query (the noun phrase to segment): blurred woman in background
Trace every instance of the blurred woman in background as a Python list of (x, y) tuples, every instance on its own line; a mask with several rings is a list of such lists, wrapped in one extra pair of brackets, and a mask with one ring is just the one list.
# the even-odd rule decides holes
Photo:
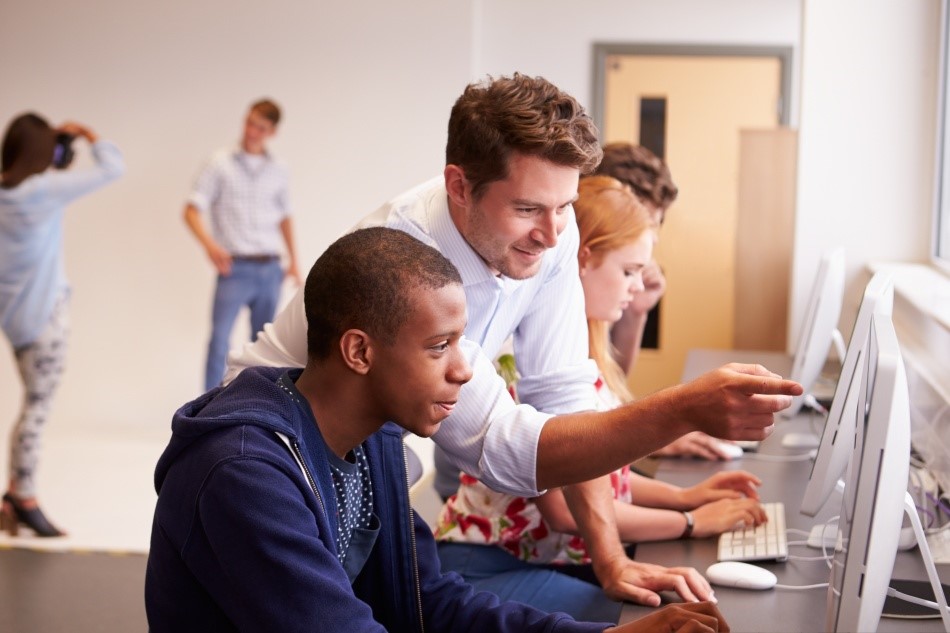
[[(39, 507), (36, 494), (36, 476), (42, 430), (48, 418), (52, 399), (62, 374), (69, 328), (68, 314), (69, 288), (63, 266), (63, 220), (66, 204), (116, 179), (124, 172), (124, 162), (117, 146), (102, 140), (87, 126), (72, 122), (53, 128), (38, 114), (26, 113), (13, 119), (6, 130), (0, 150), (0, 327), (12, 346), (25, 391), (22, 410), (11, 434), (9, 480), (0, 511), (0, 528), (16, 536), (20, 524), (29, 526), (37, 536), (50, 537), (65, 534), (48, 520)], [(80, 136), (90, 144), (94, 165), (86, 169), (67, 170), (72, 158), (72, 141)]]

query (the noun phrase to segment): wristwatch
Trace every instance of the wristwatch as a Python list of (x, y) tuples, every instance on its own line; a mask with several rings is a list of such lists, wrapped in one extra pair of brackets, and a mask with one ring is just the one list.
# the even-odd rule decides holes
[(694, 519), (692, 514), (687, 511), (683, 511), (682, 513), (686, 520), (686, 525), (683, 532), (680, 536), (680, 539), (686, 539), (690, 537), (693, 531), (694, 527)]

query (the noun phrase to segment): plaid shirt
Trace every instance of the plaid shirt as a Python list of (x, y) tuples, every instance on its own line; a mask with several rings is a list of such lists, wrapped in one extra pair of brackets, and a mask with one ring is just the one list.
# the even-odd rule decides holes
[(216, 153), (198, 176), (187, 201), (202, 212), (209, 212), (211, 231), (216, 241), (232, 255), (279, 255), (282, 251), (281, 221), (290, 215), (288, 199), (288, 168), (269, 154), (252, 156), (239, 149), (225, 149)]

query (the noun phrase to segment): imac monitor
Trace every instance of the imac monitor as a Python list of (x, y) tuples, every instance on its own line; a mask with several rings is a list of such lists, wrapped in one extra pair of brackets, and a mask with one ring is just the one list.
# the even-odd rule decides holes
[[(822, 256), (807, 308), (794, 359), (790, 378), (801, 384), (806, 394), (815, 383), (824, 365), (836, 331), (843, 300), (845, 277), (845, 262), (843, 249), (835, 249)], [(791, 406), (782, 413), (786, 417), (792, 417), (797, 414), (803, 403), (804, 395), (793, 398)]]
[(909, 401), (905, 372), (892, 322), (886, 315), (874, 314), (872, 319), (857, 399), (853, 453), (850, 461), (839, 520), (843, 546), (833, 559), (828, 594), (827, 631), (873, 631), (877, 629), (893, 569), (903, 518), (909, 463), (910, 439)]
[(839, 479), (845, 472), (853, 448), (859, 384), (865, 358), (865, 348), (869, 337), (872, 315), (878, 313), (891, 316), (893, 303), (893, 287), (891, 275), (883, 271), (875, 274), (867, 285), (859, 308), (830, 409), (822, 434), (801, 505), (801, 513), (814, 517), (826, 502)]

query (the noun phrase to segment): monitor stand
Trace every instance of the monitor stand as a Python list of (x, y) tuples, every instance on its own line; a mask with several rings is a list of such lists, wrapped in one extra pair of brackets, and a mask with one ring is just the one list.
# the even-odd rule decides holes
[[(927, 573), (931, 590), (936, 598), (937, 604), (940, 608), (939, 613), (943, 621), (945, 632), (950, 633), (950, 614), (948, 610), (946, 594), (938, 576), (933, 558), (912, 496), (907, 492), (905, 498), (904, 511), (911, 523), (913, 530)], [(893, 595), (889, 588), (888, 595)], [(926, 597), (929, 601), (930, 596)]]

